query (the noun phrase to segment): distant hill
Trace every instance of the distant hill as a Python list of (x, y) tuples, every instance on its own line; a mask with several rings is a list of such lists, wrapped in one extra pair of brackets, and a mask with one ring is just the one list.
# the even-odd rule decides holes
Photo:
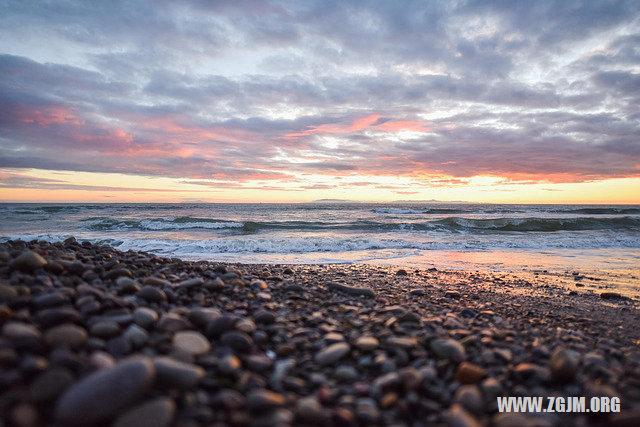
[(445, 201), (433, 199), (429, 199), (431, 200), (396, 200), (389, 203), (426, 203), (424, 204), (433, 203), (445, 204), (456, 203), (469, 203), (471, 202), (463, 201)]
[(311, 203), (364, 203), (362, 202), (357, 201), (342, 199), (320, 199), (314, 201), (308, 202)]
[(373, 201), (358, 201), (343, 199), (320, 199), (307, 203), (316, 203), (320, 204), (324, 203), (328, 204), (351, 203), (372, 203), (405, 204), (437, 204), (466, 203), (470, 203), (463, 201), (443, 201), (434, 199), (428, 200), (397, 200), (389, 202)]

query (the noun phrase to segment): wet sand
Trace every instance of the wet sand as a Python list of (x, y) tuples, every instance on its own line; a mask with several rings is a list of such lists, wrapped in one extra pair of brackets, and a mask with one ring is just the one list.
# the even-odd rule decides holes
[[(197, 426), (202, 425), (462, 425), (640, 425), (640, 302), (609, 289), (605, 275), (585, 278), (582, 273), (455, 271), (367, 265), (250, 265), (184, 261), (68, 240), (64, 243), (8, 242), (0, 245), (0, 390), (0, 416), (6, 425), (159, 425)], [(622, 411), (615, 414), (498, 414), (496, 396), (555, 396), (618, 396)]]

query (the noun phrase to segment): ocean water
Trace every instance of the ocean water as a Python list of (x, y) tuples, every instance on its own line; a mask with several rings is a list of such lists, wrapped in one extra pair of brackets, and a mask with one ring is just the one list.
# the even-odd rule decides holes
[(640, 206), (452, 204), (440, 203), (371, 204), (357, 203), (306, 203), (302, 204), (0, 204), (0, 240), (14, 239), (60, 241), (70, 236), (96, 243), (108, 244), (122, 250), (140, 250), (171, 257), (245, 263), (350, 263), (365, 262), (422, 267), (435, 266), (451, 268), (570, 269), (588, 268), (638, 270), (640, 265)]

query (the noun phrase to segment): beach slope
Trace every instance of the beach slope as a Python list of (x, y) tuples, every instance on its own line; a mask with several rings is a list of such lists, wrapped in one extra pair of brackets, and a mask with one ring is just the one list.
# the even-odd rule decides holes
[[(361, 265), (248, 265), (182, 261), (140, 252), (121, 252), (112, 248), (69, 239), (61, 243), (9, 241), (0, 245), (0, 414), (5, 425), (182, 425), (284, 425), (517, 425), (640, 425), (640, 329), (638, 302), (612, 293), (570, 291), (541, 277), (491, 272), (445, 271)], [(548, 402), (547, 396), (584, 396), (588, 405), (592, 396), (620, 398), (620, 413), (498, 413), (497, 397), (541, 396)]]

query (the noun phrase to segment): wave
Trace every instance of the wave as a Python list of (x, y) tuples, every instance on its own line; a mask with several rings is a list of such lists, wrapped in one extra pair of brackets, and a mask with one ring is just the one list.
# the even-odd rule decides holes
[(374, 213), (389, 214), (399, 215), (406, 214), (456, 214), (460, 213), (469, 212), (469, 211), (461, 209), (447, 208), (432, 208), (420, 209), (398, 208), (394, 208), (389, 207), (385, 208), (375, 208), (370, 211)]
[(640, 214), (640, 208), (632, 207), (628, 208), (616, 207), (591, 207), (587, 208), (570, 209), (562, 210), (551, 211), (553, 212), (574, 214), (597, 215), (635, 215)]
[(152, 231), (201, 230), (233, 230), (248, 234), (272, 230), (299, 231), (350, 231), (373, 232), (422, 232), (426, 231), (443, 232), (493, 233), (510, 232), (551, 232), (601, 230), (640, 230), (640, 217), (610, 217), (540, 218), (536, 217), (520, 218), (474, 219), (454, 216), (418, 222), (386, 222), (362, 220), (339, 222), (307, 221), (243, 221), (182, 216), (178, 217), (143, 219), (92, 217), (81, 220), (85, 225), (84, 229), (92, 231), (124, 231), (129, 230)]
[(87, 223), (86, 229), (93, 231), (141, 230), (144, 231), (166, 231), (196, 229), (217, 229), (242, 228), (245, 223), (239, 222), (201, 218), (182, 217), (174, 218), (156, 218), (143, 220), (127, 219), (115, 219), (104, 217), (93, 217), (80, 220)]
[[(183, 257), (211, 258), (218, 254), (292, 254), (395, 250), (404, 251), (457, 250), (466, 251), (501, 249), (536, 249), (583, 249), (606, 248), (640, 248), (640, 240), (631, 236), (616, 236), (618, 237), (584, 235), (579, 237), (569, 238), (565, 236), (551, 239), (545, 237), (531, 238), (523, 236), (517, 239), (492, 238), (487, 240), (464, 237), (456, 239), (434, 240), (418, 240), (403, 236), (397, 238), (377, 236), (366, 237), (338, 236), (316, 236), (312, 239), (301, 236), (284, 236), (274, 235), (254, 236), (226, 236), (222, 238), (200, 239), (193, 240), (181, 239), (126, 237), (120, 236), (111, 238), (94, 234), (75, 235), (80, 240), (87, 240), (93, 243), (110, 245), (122, 251), (132, 250), (143, 251), (161, 255)], [(57, 234), (50, 234), (26, 234), (0, 237), (0, 242), (11, 239), (34, 240), (42, 240), (59, 243), (71, 235), (65, 233)]]
[(467, 230), (486, 231), (509, 232), (547, 232), (570, 231), (607, 230), (630, 230), (640, 228), (640, 218), (624, 216), (626, 217), (602, 218), (587, 217), (569, 218), (508, 218), (486, 219), (471, 219), (452, 217), (442, 219), (432, 222), (443, 226), (443, 228), (454, 230)]

